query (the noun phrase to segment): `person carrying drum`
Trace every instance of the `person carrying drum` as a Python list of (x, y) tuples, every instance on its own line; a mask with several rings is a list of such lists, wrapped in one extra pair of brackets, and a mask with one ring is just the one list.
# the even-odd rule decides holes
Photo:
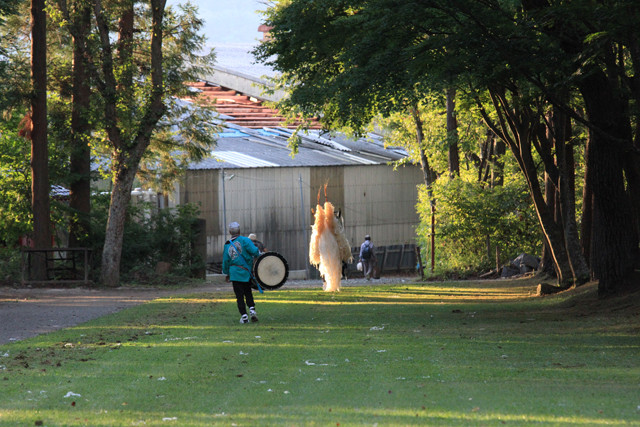
[[(228, 227), (231, 238), (225, 243), (223, 257), (222, 272), (231, 280), (236, 298), (238, 309), (241, 315), (240, 323), (248, 323), (250, 315), (252, 322), (258, 322), (250, 280), (251, 280), (251, 267), (255, 258), (261, 254), (258, 249), (249, 238), (240, 235), (240, 225), (236, 222), (231, 222)], [(247, 313), (247, 305), (249, 308), (249, 315)]]

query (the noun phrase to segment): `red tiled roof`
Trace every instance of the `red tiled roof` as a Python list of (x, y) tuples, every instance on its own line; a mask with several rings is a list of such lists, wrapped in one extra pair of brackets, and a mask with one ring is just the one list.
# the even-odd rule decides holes
[[(214, 104), (217, 112), (230, 117), (227, 121), (247, 128), (258, 129), (265, 127), (284, 127), (292, 129), (296, 128), (301, 122), (297, 121), (286, 123), (286, 119), (276, 110), (263, 105), (261, 101), (243, 94), (234, 90), (206, 82), (195, 82), (188, 85), (201, 91), (201, 96)], [(319, 129), (322, 127), (318, 121), (314, 119), (309, 127), (313, 129)]]

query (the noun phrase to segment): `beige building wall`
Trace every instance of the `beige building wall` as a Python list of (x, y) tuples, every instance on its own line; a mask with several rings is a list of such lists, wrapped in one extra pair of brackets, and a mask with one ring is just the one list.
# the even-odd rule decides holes
[[(256, 169), (233, 169), (234, 178), (226, 180), (226, 212), (227, 222), (235, 221), (240, 222), (243, 236), (254, 232), (268, 249), (276, 251), (284, 256), (292, 266), (298, 266), (306, 260), (306, 246), (304, 234), (305, 227), (303, 213), (310, 200), (305, 196), (303, 207), (301, 188), (309, 179), (309, 168), (254, 168)], [(225, 237), (214, 243), (210, 253), (221, 252)]]
[[(308, 246), (313, 220), (312, 210), (316, 205), (319, 190), (320, 202), (324, 203), (324, 185), (327, 184), (327, 197), (343, 214), (345, 222), (345, 231), (352, 246), (359, 246), (366, 234), (370, 234), (376, 246), (415, 243), (415, 228), (420, 220), (415, 209), (417, 201), (417, 185), (423, 180), (419, 167), (407, 166), (394, 171), (390, 165), (368, 166), (266, 168), (211, 170), (190, 170), (178, 191), (177, 199), (182, 203), (195, 203), (200, 206), (202, 218), (206, 220), (207, 245), (207, 256), (209, 262), (220, 262), (222, 258), (222, 249), (228, 236), (224, 222), (225, 212), (227, 224), (233, 221), (240, 222), (243, 236), (254, 232), (268, 249), (277, 251), (286, 258), (291, 270), (305, 270), (308, 266)], [(222, 177), (224, 172), (225, 179), (223, 192)]]
[(344, 188), (346, 208), (344, 213), (345, 219), (345, 230), (352, 246), (359, 246), (363, 241), (366, 234), (371, 235), (372, 240), (376, 246), (383, 246), (415, 243), (415, 230), (419, 222), (419, 217), (416, 211), (418, 196), (417, 186), (422, 182), (421, 168), (414, 166), (399, 167), (396, 171), (390, 166), (380, 165), (378, 166), (354, 166), (345, 168)]
[[(305, 235), (307, 231), (309, 218), (309, 197), (304, 188), (309, 181), (309, 168), (255, 168), (249, 169), (201, 170), (189, 171), (185, 180), (179, 191), (179, 199), (181, 203), (194, 203), (200, 206), (201, 218), (206, 219), (207, 247), (208, 261), (221, 261), (222, 248), (228, 238), (227, 224), (233, 221), (240, 223), (242, 235), (255, 233), (268, 249), (281, 253), (288, 261), (291, 266), (301, 269), (307, 258)], [(225, 178), (223, 187), (222, 180), (223, 173)]]

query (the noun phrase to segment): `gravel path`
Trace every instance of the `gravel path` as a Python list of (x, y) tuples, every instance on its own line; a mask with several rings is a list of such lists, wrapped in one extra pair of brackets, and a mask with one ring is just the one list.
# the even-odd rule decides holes
[[(76, 325), (126, 308), (144, 303), (157, 298), (173, 295), (193, 293), (231, 291), (231, 286), (227, 283), (211, 283), (205, 285), (174, 290), (148, 288), (144, 289), (134, 288), (101, 289), (81, 288), (20, 288), (0, 287), (0, 344), (16, 341)], [(403, 282), (412, 282), (416, 279), (409, 277), (385, 277), (369, 282), (362, 278), (342, 280), (342, 287)], [(290, 280), (285, 283), (281, 289), (312, 288), (322, 289), (322, 280)]]

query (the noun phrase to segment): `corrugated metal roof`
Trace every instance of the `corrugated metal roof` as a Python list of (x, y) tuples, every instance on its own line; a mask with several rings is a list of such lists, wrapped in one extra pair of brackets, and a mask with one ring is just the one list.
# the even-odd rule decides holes
[(274, 163), (249, 155), (235, 151), (225, 151), (217, 150), (212, 153), (214, 157), (221, 161), (231, 163), (238, 166), (243, 167), (249, 168), (258, 167), (277, 167), (279, 164)]
[[(206, 81), (198, 81), (189, 84), (192, 91), (199, 92), (201, 99), (214, 105), (217, 112), (224, 118), (226, 122), (230, 122), (246, 128), (259, 129), (270, 126), (296, 128), (300, 121), (295, 121), (289, 122), (284, 116), (280, 115), (278, 110), (274, 109), (264, 105), (262, 100), (253, 97), (236, 90)], [(321, 125), (317, 119), (310, 119), (308, 125), (312, 128), (320, 129)]]
[(50, 197), (60, 199), (64, 199), (69, 197), (70, 195), (70, 190), (62, 186), (58, 185), (51, 185), (50, 196)]
[(365, 138), (354, 139), (342, 134), (323, 131), (318, 120), (312, 121), (311, 128), (306, 131), (296, 133), (300, 140), (297, 154), (292, 156), (288, 140), (295, 134), (296, 123), (287, 123), (277, 110), (264, 106), (261, 101), (237, 91), (207, 82), (202, 81), (190, 84), (195, 90), (200, 91), (210, 102), (214, 103), (224, 129), (218, 136), (217, 143), (211, 157), (190, 165), (189, 169), (248, 168), (267, 167), (335, 166), (384, 164), (407, 157), (406, 151), (400, 148), (385, 148), (381, 137), (373, 134)]
[(385, 149), (376, 136), (359, 139), (350, 139), (344, 136), (337, 136), (315, 130), (311, 130), (303, 134), (298, 153), (293, 158), (287, 142), (291, 132), (283, 128), (269, 128), (258, 130), (242, 128), (238, 129), (229, 129), (220, 135), (216, 147), (212, 152), (212, 157), (193, 164), (189, 168), (193, 170), (231, 168), (332, 166), (365, 165), (385, 164), (405, 157), (406, 153), (400, 150)]

